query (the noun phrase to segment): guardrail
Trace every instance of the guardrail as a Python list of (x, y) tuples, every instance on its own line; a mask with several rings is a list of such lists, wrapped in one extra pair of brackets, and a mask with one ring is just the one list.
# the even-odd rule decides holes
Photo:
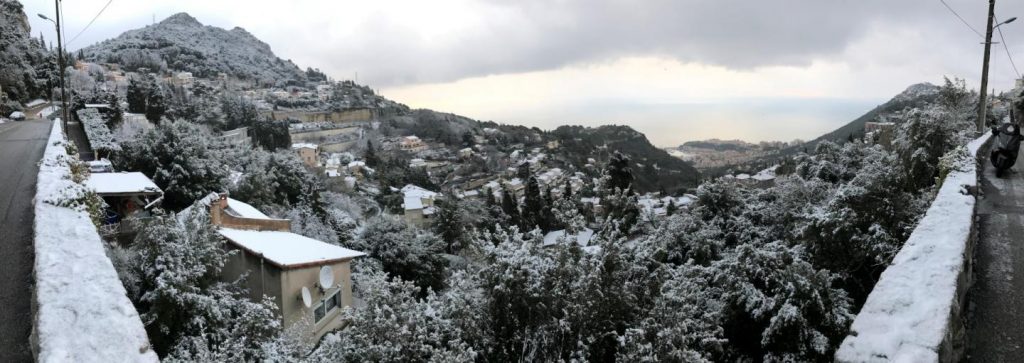
[(971, 283), (973, 252), (977, 239), (975, 211), (979, 172), (978, 163), (979, 153), (989, 141), (991, 134), (987, 133), (967, 145), (970, 160), (963, 160), (946, 178), (927, 212), (890, 265), (882, 274), (851, 326), (850, 333), (842, 343), (834, 358), (839, 362), (951, 362), (963, 360), (965, 347), (965, 331), (966, 295)]

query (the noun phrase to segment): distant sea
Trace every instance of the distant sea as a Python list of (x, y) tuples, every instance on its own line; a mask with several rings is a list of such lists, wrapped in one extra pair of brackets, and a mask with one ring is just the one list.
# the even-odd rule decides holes
[[(769, 141), (790, 141), (796, 139), (810, 140), (840, 127), (885, 102), (884, 100), (807, 99), (735, 99), (697, 103), (623, 103), (612, 100), (592, 101), (582, 104), (561, 105), (558, 109), (518, 110), (511, 114), (491, 115), (481, 117), (502, 123), (534, 126), (547, 130), (563, 125), (596, 126), (610, 124), (628, 125), (645, 134), (652, 143), (660, 147), (676, 146), (686, 141), (710, 139), (739, 139), (750, 142)], [(465, 115), (479, 118), (484, 115)]]

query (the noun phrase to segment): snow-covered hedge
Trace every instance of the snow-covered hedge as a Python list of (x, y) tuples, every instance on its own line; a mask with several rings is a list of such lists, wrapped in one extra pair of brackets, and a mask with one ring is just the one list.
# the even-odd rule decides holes
[(116, 141), (101, 115), (94, 109), (82, 109), (77, 112), (79, 118), (82, 122), (84, 129), (90, 145), (94, 150), (115, 151), (121, 150), (120, 144)]
[(943, 161), (958, 164), (947, 166), (948, 172), (933, 202), (927, 212), (890, 265), (881, 276), (852, 325), (849, 336), (844, 340), (836, 355), (836, 360), (842, 362), (938, 362), (959, 361), (963, 352), (963, 326), (962, 315), (965, 311), (965, 297), (970, 281), (971, 261), (974, 239), (974, 217), (978, 176), (977, 156), (990, 137), (989, 132), (967, 145), (967, 151), (972, 157), (946, 157)]
[(73, 174), (83, 171), (67, 151), (67, 142), (63, 139), (59, 119), (53, 125), (39, 171), (35, 204), (35, 263), (34, 267), (35, 287), (34, 295), (35, 313), (33, 332), (33, 350), (38, 362), (155, 362), (159, 359), (150, 346), (145, 329), (110, 260), (88, 212), (88, 193), (83, 194), (82, 178)]

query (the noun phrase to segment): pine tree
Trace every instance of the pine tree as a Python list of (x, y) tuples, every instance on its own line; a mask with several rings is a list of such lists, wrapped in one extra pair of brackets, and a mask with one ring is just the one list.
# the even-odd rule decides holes
[(155, 124), (159, 124), (162, 117), (166, 110), (165, 98), (162, 89), (157, 85), (150, 89), (150, 91), (146, 99), (146, 106), (145, 115), (146, 119)]
[(110, 107), (110, 116), (107, 121), (109, 126), (112, 130), (116, 128), (116, 126), (123, 122), (123, 115), (124, 113), (121, 107), (121, 105), (116, 93), (112, 93), (107, 97), (107, 102)]
[(630, 161), (629, 157), (617, 151), (612, 156), (608, 163), (606, 170), (610, 178), (610, 188), (617, 188), (623, 191), (629, 190), (629, 193), (632, 194), (631, 186), (634, 178), (630, 165)]
[(367, 140), (367, 149), (364, 155), (365, 165), (372, 168), (376, 168), (380, 163), (380, 159), (376, 152), (375, 148), (371, 140)]
[(522, 227), (526, 230), (531, 230), (538, 227), (545, 232), (548, 228), (544, 215), (545, 204), (536, 178), (531, 176), (528, 180), (525, 192), (525, 198), (522, 210)]
[(511, 225), (520, 225), (522, 221), (521, 219), (517, 198), (507, 188), (503, 187), (502, 190), (502, 195), (501, 208), (504, 214), (508, 216), (508, 223)]
[(433, 228), (445, 243), (445, 252), (451, 254), (456, 254), (464, 247), (464, 243), (463, 239), (464, 233), (462, 207), (461, 203), (457, 198), (451, 197), (450, 198), (440, 199), (436, 202), (440, 211), (437, 215)]
[(144, 82), (140, 82), (135, 77), (129, 78), (129, 83), (127, 87), (127, 92), (128, 112), (135, 113), (142, 113), (146, 112), (146, 101), (149, 91)]
[(675, 203), (674, 198), (670, 199), (666, 207), (666, 214), (667, 216), (671, 216), (675, 214), (678, 208), (676, 204)]

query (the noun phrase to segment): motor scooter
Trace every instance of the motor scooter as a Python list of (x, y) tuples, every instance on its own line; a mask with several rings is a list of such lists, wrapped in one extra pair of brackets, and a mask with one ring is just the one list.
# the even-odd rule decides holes
[(1005, 122), (997, 127), (992, 126), (992, 133), (995, 138), (990, 155), (990, 160), (992, 164), (996, 169), (996, 176), (1000, 177), (1015, 164), (1022, 139), (1022, 135), (1019, 127), (1016, 123), (1013, 113), (1011, 111), (1011, 122)]

